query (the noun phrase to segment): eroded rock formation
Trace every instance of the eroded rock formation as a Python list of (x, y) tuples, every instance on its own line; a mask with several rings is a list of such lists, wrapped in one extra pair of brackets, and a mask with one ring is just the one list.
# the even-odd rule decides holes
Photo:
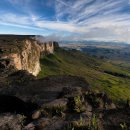
[(39, 73), (41, 69), (39, 60), (40, 58), (41, 53), (46, 54), (44, 55), (49, 54), (54, 52), (54, 46), (57, 44), (54, 42), (50, 42), (42, 43), (34, 39), (34, 37), (32, 40), (31, 36), (19, 36), (4, 35), (0, 36), (0, 65), (1, 71), (8, 72), (8, 69), (11, 74), (11, 69), (18, 70), (27, 70), (27, 71), (35, 76)]

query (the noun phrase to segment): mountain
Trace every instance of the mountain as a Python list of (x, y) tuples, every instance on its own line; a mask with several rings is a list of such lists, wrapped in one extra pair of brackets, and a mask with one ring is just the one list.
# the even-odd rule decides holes
[[(89, 55), (75, 49), (67, 50), (60, 48), (57, 42), (48, 42), (35, 40), (35, 36), (2, 35), (0, 38), (0, 86), (0, 130), (62, 130), (110, 130), (120, 130), (124, 129), (129, 130), (130, 126), (130, 102), (128, 98), (130, 97), (130, 73), (129, 69), (113, 63), (107, 60)], [(35, 69), (37, 65), (38, 64), (38, 69)]]
[(74, 42), (71, 41), (66, 43), (62, 42), (61, 43), (61, 47), (68, 50), (68, 49), (72, 50), (73, 49), (79, 50), (92, 56), (98, 57), (99, 58), (103, 58), (107, 60), (118, 61), (125, 61), (129, 62), (130, 60), (129, 58), (130, 54), (130, 45), (125, 43), (117, 42), (104, 42), (100, 41), (102, 42), (92, 41), (84, 41)]
[(87, 45), (97, 45), (102, 46), (100, 45), (111, 46), (129, 46), (129, 44), (125, 42), (113, 41), (103, 41), (89, 40), (79, 40), (73, 41), (75, 40), (69, 41), (70, 40), (66, 41), (68, 40), (64, 41), (59, 41), (60, 44), (64, 46), (68, 46), (70, 44), (74, 44), (78, 46), (79, 44), (84, 45), (82, 44)]

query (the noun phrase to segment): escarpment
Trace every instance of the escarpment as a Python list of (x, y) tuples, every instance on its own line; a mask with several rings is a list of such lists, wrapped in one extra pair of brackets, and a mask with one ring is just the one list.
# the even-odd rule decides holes
[(20, 70), (25, 70), (34, 75), (35, 76), (39, 73), (41, 69), (40, 64), (40, 60), (39, 62), (40, 56), (41, 54), (48, 55), (46, 54), (54, 53), (54, 48), (56, 44), (55, 42), (44, 42), (42, 43), (34, 39), (35, 36), (28, 36), (10, 35), (1, 35), (0, 38), (0, 71), (3, 73), (9, 74), (10, 73), (13, 71)]

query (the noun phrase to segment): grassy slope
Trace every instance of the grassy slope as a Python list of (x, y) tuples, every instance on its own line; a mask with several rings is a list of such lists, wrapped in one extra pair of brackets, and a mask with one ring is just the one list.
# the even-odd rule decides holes
[(127, 98), (130, 98), (130, 79), (123, 78), (119, 77), (113, 76), (109, 74), (104, 73), (103, 70), (108, 70), (114, 72), (118, 72), (130, 75), (130, 71), (129, 71), (126, 69), (122, 69), (122, 67), (111, 64), (111, 63), (99, 60), (81, 53), (82, 52), (74, 51), (67, 51), (60, 49), (56, 51), (54, 55), (48, 55), (41, 59), (42, 70), (39, 75), (38, 77), (41, 78), (50, 75), (65, 75), (63, 74), (71, 75), (75, 75), (84, 77), (90, 84), (93, 90), (98, 91), (104, 91), (108, 93), (108, 94), (114, 101), (119, 102), (126, 101)]

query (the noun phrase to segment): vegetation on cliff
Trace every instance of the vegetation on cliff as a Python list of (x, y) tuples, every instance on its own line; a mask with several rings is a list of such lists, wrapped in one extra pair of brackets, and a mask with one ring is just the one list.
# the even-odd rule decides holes
[[(56, 50), (55, 54), (53, 54), (46, 56), (41, 59), (41, 65), (42, 69), (38, 76), (40, 78), (42, 78), (51, 75), (72, 75), (81, 76), (85, 78), (89, 83), (91, 87), (94, 91), (98, 91), (105, 92), (115, 101), (119, 103), (123, 103), (126, 102), (127, 99), (130, 98), (130, 80), (128, 77), (130, 74), (130, 73), (129, 69), (116, 65), (101, 59), (95, 58), (80, 52), (80, 51), (73, 50), (69, 51), (60, 48)], [(127, 75), (127, 77), (121, 76), (119, 75)], [(118, 76), (117, 74), (118, 72)]]

